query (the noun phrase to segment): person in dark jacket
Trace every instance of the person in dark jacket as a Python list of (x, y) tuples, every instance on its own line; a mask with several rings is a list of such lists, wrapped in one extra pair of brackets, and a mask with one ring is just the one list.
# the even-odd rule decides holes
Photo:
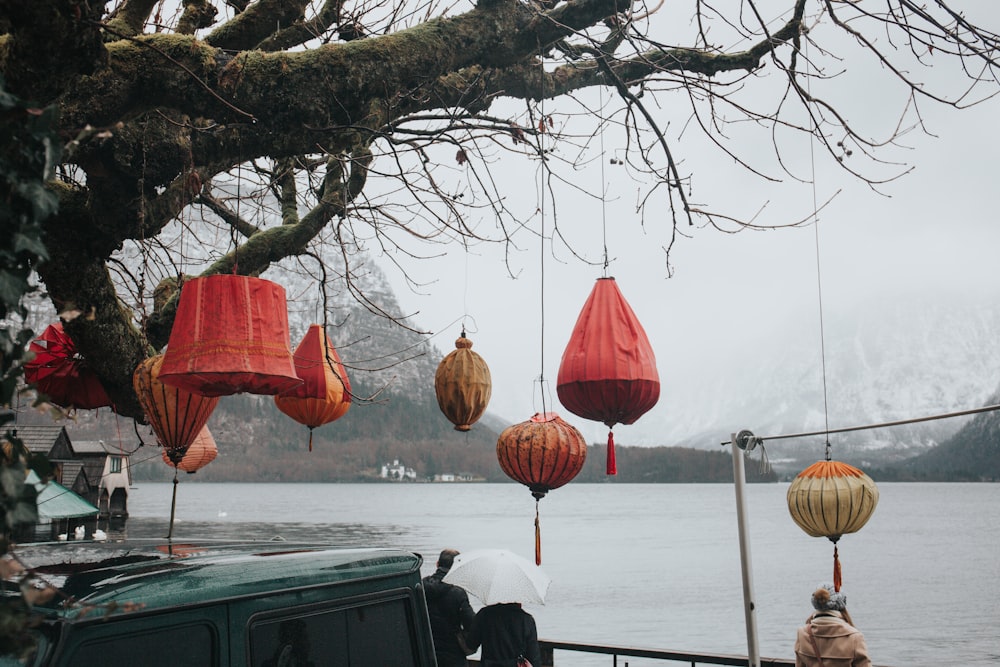
[(436, 659), (439, 667), (467, 667), (468, 663), (466, 656), (474, 651), (466, 651), (463, 644), (465, 636), (471, 629), (475, 616), (465, 590), (457, 586), (441, 581), (452, 566), (455, 557), (459, 552), (453, 549), (445, 549), (439, 555), (436, 572), (422, 579), (427, 604)]
[(522, 609), (519, 603), (493, 604), (482, 608), (476, 615), (469, 638), (470, 642), (469, 647), (474, 650), (482, 646), (482, 651), (480, 664), (484, 667), (517, 667), (517, 658), (522, 657), (528, 660), (532, 667), (541, 667), (541, 656), (537, 636), (537, 628), (533, 617)]

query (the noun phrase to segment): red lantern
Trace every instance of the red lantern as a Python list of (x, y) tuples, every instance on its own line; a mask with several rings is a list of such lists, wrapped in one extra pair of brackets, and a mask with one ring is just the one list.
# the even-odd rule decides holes
[(24, 364), (25, 380), (48, 398), (50, 402), (64, 408), (94, 409), (111, 405), (111, 401), (96, 374), (77, 353), (74, 342), (64, 330), (61, 321), (47, 327), (38, 338), (30, 342), (29, 349), (36, 356)]
[(439, 364), (435, 376), (435, 391), (439, 407), (444, 415), (455, 425), (455, 431), (469, 431), (471, 427), (484, 413), (490, 399), (492, 386), (489, 368), (481, 356), (472, 350), (472, 341), (465, 337), (464, 327), (461, 336), (455, 343), (456, 349), (443, 358)]
[(278, 284), (257, 278), (227, 274), (219, 274), (189, 280), (184, 283), (160, 375), (161, 382), (204, 396), (221, 396), (244, 392), (274, 396), (303, 382), (296, 376), (290, 347), (285, 290)]
[(202, 428), (184, 452), (164, 447), (161, 455), (164, 462), (174, 468), (192, 474), (210, 463), (217, 457), (218, 451), (215, 440), (206, 426)]
[(309, 451), (312, 451), (312, 429), (335, 420), (346, 414), (351, 404), (350, 385), (346, 371), (336, 350), (330, 343), (327, 334), (321, 325), (312, 324), (293, 354), (296, 372), (303, 383), (275, 397), (276, 406), (285, 414), (309, 428)]
[(560, 487), (572, 480), (583, 468), (587, 451), (586, 442), (581, 433), (554, 413), (538, 413), (529, 420), (509, 427), (500, 434), (497, 444), (497, 458), (502, 469), (509, 477), (527, 486), (536, 500), (535, 535), (536, 564), (541, 564), (540, 526), (538, 512), (538, 501), (549, 491)]
[(158, 379), (163, 361), (163, 355), (157, 355), (144, 360), (136, 369), (133, 376), (133, 386), (147, 418), (161, 445), (166, 449), (183, 454), (195, 439), (206, 423), (219, 401), (219, 397), (207, 397), (185, 391), (165, 384)]
[[(657, 403), (661, 391), (654, 353), (643, 328), (618, 288), (614, 278), (600, 278), (596, 283), (579, 316), (562, 358), (557, 378), (557, 394), (564, 407), (577, 416), (604, 423), (611, 429), (617, 423), (628, 425), (633, 423)], [(613, 432), (609, 430), (607, 450), (607, 475), (616, 474)]]

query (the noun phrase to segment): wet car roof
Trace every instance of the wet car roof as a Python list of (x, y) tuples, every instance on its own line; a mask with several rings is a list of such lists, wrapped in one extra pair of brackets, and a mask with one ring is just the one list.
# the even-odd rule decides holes
[(128, 609), (140, 604), (143, 610), (196, 604), (275, 591), (312, 587), (342, 581), (352, 581), (419, 572), (422, 560), (419, 554), (397, 549), (375, 548), (351, 548), (278, 542), (215, 543), (205, 541), (180, 543), (159, 541), (82, 542), (17, 545), (16, 554), (23, 564), (63, 593), (35, 609), (48, 615), (72, 618), (91, 613), (98, 605), (103, 609)]

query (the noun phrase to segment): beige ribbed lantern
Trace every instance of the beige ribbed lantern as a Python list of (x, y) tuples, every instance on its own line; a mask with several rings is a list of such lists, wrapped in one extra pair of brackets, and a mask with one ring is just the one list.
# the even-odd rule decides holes
[(801, 472), (790, 485), (787, 494), (787, 502), (792, 518), (806, 533), (814, 537), (826, 537), (834, 543), (834, 586), (839, 592), (841, 579), (841, 571), (836, 544), (843, 534), (856, 532), (865, 525), (873, 513), (879, 498), (878, 488), (870, 477), (859, 469), (841, 462), (825, 460), (813, 464)]
[(455, 342), (456, 349), (442, 359), (435, 374), (435, 392), (440, 409), (458, 431), (469, 431), (471, 427), (484, 413), (490, 399), (492, 387), (489, 367), (480, 355), (472, 350), (472, 341), (466, 338), (464, 327), (461, 336)]

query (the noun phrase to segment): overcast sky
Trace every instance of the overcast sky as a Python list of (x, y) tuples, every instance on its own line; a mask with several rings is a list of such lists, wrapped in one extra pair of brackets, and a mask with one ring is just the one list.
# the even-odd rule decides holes
[[(557, 207), (561, 227), (572, 235), (574, 246), (594, 261), (602, 261), (602, 225), (606, 230), (611, 261), (609, 271), (645, 328), (656, 353), (663, 393), (656, 410), (668, 410), (671, 395), (710, 373), (726, 373), (710, 363), (719, 353), (757, 335), (781, 336), (790, 319), (813, 329), (819, 346), (819, 279), (824, 313), (869, 296), (930, 299), (949, 298), (946, 288), (975, 293), (1000, 279), (996, 254), (1000, 245), (999, 196), (996, 162), (1000, 147), (996, 123), (998, 101), (963, 111), (922, 106), (926, 127), (936, 138), (912, 131), (906, 137), (907, 150), (893, 155), (914, 165), (913, 172), (881, 188), (883, 196), (839, 172), (826, 157), (816, 157), (816, 199), (821, 202), (840, 192), (818, 216), (819, 229), (792, 229), (725, 234), (709, 228), (683, 227), (670, 257), (675, 273), (668, 279), (663, 249), (670, 234), (668, 214), (647, 217), (645, 230), (634, 210), (636, 188), (622, 168), (595, 165), (579, 175), (581, 187), (599, 193), (602, 177), (607, 184), (604, 203), (569, 192), (547, 208)], [(606, 429), (572, 416), (556, 403), (555, 382), (561, 355), (578, 314), (603, 268), (578, 261), (561, 248), (542, 250), (536, 236), (518, 237), (521, 251), (509, 258), (517, 279), (508, 276), (500, 247), (478, 246), (468, 254), (453, 246), (445, 257), (407, 264), (411, 277), (426, 284), (416, 292), (387, 269), (404, 311), (416, 313), (413, 321), (437, 334), (433, 342), (445, 353), (451, 350), (464, 320), (475, 348), (490, 365), (494, 390), (489, 410), (515, 423), (542, 409), (540, 387), (547, 389), (546, 403), (593, 438)], [(806, 217), (812, 209), (813, 186), (789, 181), (773, 188), (716, 155), (699, 155), (695, 141), (681, 141), (674, 147), (694, 172), (693, 199), (711, 204), (715, 209), (746, 213), (766, 204), (762, 221), (772, 223)], [(884, 127), (900, 109), (900, 96), (884, 96), (877, 82), (857, 89), (852, 101), (853, 119), (875, 118), (874, 128)], [(494, 170), (508, 192), (534, 205), (538, 174), (511, 159)], [(770, 135), (764, 131), (741, 146), (750, 151), (770, 145)], [(811, 171), (810, 144), (804, 136), (797, 159)], [(1000, 9), (989, 7), (993, 26), (1000, 29)], [(608, 156), (617, 148), (612, 137), (605, 144)]]

